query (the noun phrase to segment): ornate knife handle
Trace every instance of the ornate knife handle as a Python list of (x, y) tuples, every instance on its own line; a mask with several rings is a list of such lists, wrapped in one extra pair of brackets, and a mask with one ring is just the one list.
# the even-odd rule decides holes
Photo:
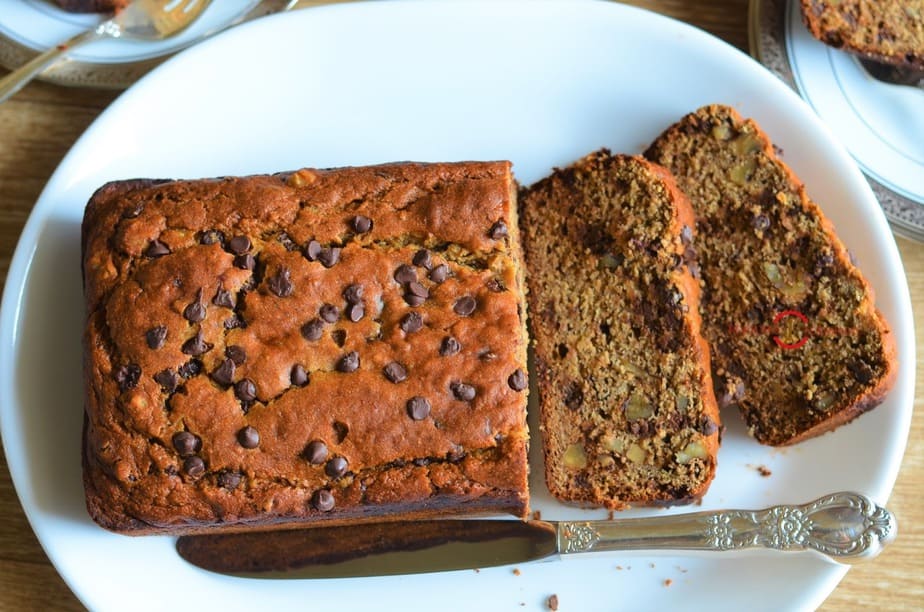
[(839, 563), (850, 563), (875, 557), (885, 545), (895, 538), (897, 526), (894, 515), (866, 496), (856, 493), (842, 492), (832, 494), (803, 505), (780, 505), (757, 511), (739, 510), (721, 510), (669, 516), (606, 521), (562, 522), (558, 524), (559, 550), (563, 553), (638, 550), (683, 550), (728, 551), (758, 548), (786, 551), (813, 551)]

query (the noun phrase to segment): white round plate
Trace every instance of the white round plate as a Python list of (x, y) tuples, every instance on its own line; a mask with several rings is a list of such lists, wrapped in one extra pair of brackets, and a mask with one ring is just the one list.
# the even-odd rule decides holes
[[(748, 438), (738, 415), (729, 411), (717, 478), (701, 507), (759, 508), (777, 503), (804, 502), (837, 490), (858, 490), (884, 503), (892, 489), (906, 441), (912, 408), (914, 367), (913, 322), (902, 264), (881, 208), (848, 154), (798, 96), (748, 56), (701, 31), (648, 12), (613, 3), (464, 1), (347, 4), (271, 17), (231, 30), (168, 61), (119, 98), (79, 140), (50, 180), (28, 221), (9, 272), (0, 323), (0, 420), (9, 466), (24, 509), (49, 557), (78, 597), (93, 610), (186, 608), (240, 610), (271, 609), (542, 610), (549, 595), (557, 594), (563, 609), (813, 609), (829, 594), (847, 570), (811, 556), (756, 553), (734, 559), (605, 555), (511, 567), (405, 577), (322, 581), (241, 580), (210, 574), (187, 565), (175, 555), (171, 537), (131, 538), (108, 533), (91, 522), (84, 508), (80, 462), (82, 412), (80, 226), (84, 205), (94, 189), (107, 180), (134, 177), (199, 177), (404, 160), (511, 159), (520, 182), (528, 184), (596, 148), (639, 153), (667, 126), (703, 104), (723, 101), (758, 121), (785, 151), (785, 157), (838, 228), (875, 289), (880, 307), (896, 331), (901, 366), (897, 384), (884, 405), (833, 433), (783, 451), (763, 447)], [(606, 512), (572, 509), (552, 501), (533, 462), (533, 506), (545, 518), (603, 518)], [(685, 511), (633, 509), (626, 516)]]
[[(41, 79), (61, 84), (112, 87), (126, 87), (157, 64), (159, 60), (188, 46), (233, 22), (255, 6), (259, 0), (215, 0), (187, 30), (167, 40), (154, 42), (123, 39), (102, 40), (75, 49), (69, 56), (69, 61), (61, 62), (41, 75)], [(102, 14), (82, 14), (65, 11), (52, 0), (0, 0), (0, 65), (13, 70), (33, 56), (97, 25), (110, 16)]]

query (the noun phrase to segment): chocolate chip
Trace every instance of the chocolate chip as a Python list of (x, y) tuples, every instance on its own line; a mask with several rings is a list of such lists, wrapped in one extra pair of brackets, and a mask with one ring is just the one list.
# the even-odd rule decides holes
[(187, 431), (182, 431), (175, 433), (172, 437), (172, 445), (181, 457), (186, 457), (194, 455), (201, 449), (201, 439), (197, 436)]
[(422, 267), (428, 270), (432, 267), (432, 259), (430, 251), (426, 249), (421, 249), (415, 253), (412, 259), (412, 263), (418, 267)]
[(584, 393), (579, 383), (571, 381), (565, 385), (562, 392), (565, 406), (572, 410), (577, 410), (583, 404), (584, 398)]
[(221, 286), (220, 285), (212, 301), (214, 305), (226, 308), (233, 309), (235, 305), (232, 294)]
[(478, 356), (479, 360), (486, 362), (494, 361), (498, 355), (489, 349), (484, 349), (478, 352)]
[(255, 266), (256, 262), (254, 256), (251, 254), (247, 253), (245, 254), (239, 255), (234, 258), (233, 265), (237, 268), (247, 270), (253, 270)]
[(330, 512), (335, 506), (335, 500), (333, 495), (328, 489), (322, 489), (315, 492), (312, 497), (311, 504), (317, 510), (321, 512)]
[(340, 261), (341, 248), (337, 247), (330, 247), (328, 248), (322, 248), (317, 257), (317, 260), (326, 268), (330, 268)]
[(152, 258), (156, 258), (164, 256), (171, 253), (169, 247), (164, 243), (156, 239), (150, 243), (145, 251), (145, 256)]
[(360, 321), (363, 317), (365, 313), (364, 305), (360, 302), (361, 303), (353, 303), (348, 305), (345, 312), (348, 319), (352, 322), (356, 322)]
[(499, 293), (503, 292), (507, 290), (506, 286), (502, 280), (498, 278), (493, 278), (488, 280), (485, 284), (486, 288), (490, 291), (495, 293)]
[(517, 369), (509, 376), (507, 381), (510, 388), (516, 391), (521, 391), (527, 388), (528, 384), (527, 378), (525, 372), (521, 369)]
[(440, 264), (432, 269), (427, 277), (433, 282), (439, 284), (443, 283), (447, 279), (449, 275), (450, 270), (448, 264)]
[(425, 299), (429, 297), (429, 293), (428, 289), (419, 282), (414, 281), (407, 284), (407, 294), (415, 296)]
[(245, 377), (234, 385), (235, 394), (238, 399), (244, 402), (251, 402), (255, 400), (257, 396), (257, 391), (255, 383), (251, 380)]
[(239, 235), (232, 238), (228, 241), (227, 246), (231, 253), (238, 255), (242, 255), (249, 252), (252, 248), (252, 244), (249, 238), (243, 235)]
[(280, 266), (277, 270), (275, 275), (271, 277), (267, 280), (267, 286), (272, 293), (279, 297), (287, 297), (292, 295), (294, 287), (290, 279), (290, 272), (288, 268), (284, 266)]
[(350, 284), (343, 290), (342, 295), (348, 304), (356, 304), (361, 303), (364, 293), (364, 287), (359, 284)]
[(241, 446), (246, 449), (251, 449), (255, 448), (259, 445), (260, 439), (258, 431), (251, 426), (247, 426), (238, 431), (237, 438), (238, 441)]
[(183, 316), (191, 323), (198, 323), (205, 319), (206, 315), (206, 309), (201, 300), (201, 290), (196, 300), (186, 306), (183, 312)]
[(703, 435), (710, 436), (718, 431), (718, 425), (709, 417), (704, 415), (701, 420), (699, 429)]
[(771, 223), (769, 218), (763, 214), (758, 214), (753, 217), (752, 222), (754, 228), (759, 231), (764, 231), (769, 228)]
[(357, 215), (351, 220), (351, 225), (355, 232), (360, 233), (364, 233), (368, 232), (372, 229), (373, 223), (371, 219), (367, 217), (361, 215)]
[(344, 475), (347, 471), (348, 467), (348, 462), (344, 457), (337, 456), (330, 459), (325, 466), (325, 473), (332, 478), (338, 478)]
[(456, 301), (453, 307), (455, 313), (461, 316), (469, 316), (475, 311), (477, 304), (475, 298), (468, 296), (463, 296)]
[(204, 462), (199, 456), (190, 456), (184, 462), (183, 469), (188, 475), (194, 478), (198, 478), (205, 473), (206, 467)]
[(290, 377), (291, 382), (294, 386), (303, 387), (307, 385), (309, 381), (309, 376), (303, 365), (296, 364), (291, 368)]
[(331, 337), (334, 342), (337, 346), (342, 348), (345, 344), (347, 335), (346, 330), (339, 329), (331, 331)]
[(213, 229), (203, 232), (200, 238), (200, 243), (204, 245), (209, 245), (217, 243), (222, 244), (225, 242), (225, 236), (221, 231)]
[(448, 336), (442, 340), (439, 351), (440, 356), (450, 356), (458, 353), (461, 349), (461, 344), (454, 337)]
[(407, 412), (411, 419), (419, 421), (428, 417), (431, 409), (431, 404), (425, 397), (416, 396), (409, 399), (406, 406)]
[(454, 382), (450, 384), (450, 388), (455, 398), (461, 401), (470, 401), (474, 399), (476, 395), (476, 389), (471, 385), (460, 382)]
[(319, 465), (327, 459), (328, 455), (328, 446), (322, 441), (318, 440), (314, 440), (307, 445), (302, 456), (312, 464)]
[(162, 325), (161, 326), (157, 326), (150, 329), (146, 332), (146, 340), (148, 347), (154, 350), (161, 348), (164, 344), (167, 336), (167, 327)]
[(389, 381), (396, 384), (405, 381), (407, 378), (407, 371), (405, 367), (397, 361), (388, 363), (383, 369), (383, 374)]
[(693, 240), (693, 234), (691, 226), (684, 225), (681, 230), (680, 236), (681, 240), (684, 245), (690, 245)]
[(360, 361), (358, 352), (352, 351), (341, 357), (336, 364), (336, 369), (341, 372), (348, 373), (356, 371), (359, 367)]
[(232, 383), (236, 368), (233, 359), (225, 359), (211, 374), (212, 379), (219, 384), (225, 386), (230, 386)]
[(316, 261), (318, 258), (322, 250), (322, 247), (318, 241), (314, 240), (310, 240), (306, 246), (304, 251), (305, 257), (310, 261)]
[(118, 368), (115, 373), (115, 379), (118, 384), (121, 391), (124, 392), (135, 387), (140, 379), (141, 373), (141, 367), (135, 364), (127, 364)]
[(412, 307), (417, 307), (422, 305), (426, 300), (424, 297), (413, 295), (409, 293), (404, 294), (404, 299), (407, 304)]
[(245, 349), (239, 345), (228, 345), (225, 350), (225, 355), (233, 361), (234, 365), (239, 366), (246, 362), (247, 355)]
[(404, 316), (398, 326), (406, 333), (411, 333), (419, 331), (423, 326), (423, 320), (421, 315), (416, 312), (410, 312)]
[(320, 318), (327, 323), (335, 323), (339, 319), (340, 313), (339, 308), (332, 304), (323, 304), (319, 311)]
[(219, 486), (228, 490), (235, 490), (240, 485), (242, 478), (240, 473), (228, 470), (222, 470), (217, 477), (217, 481)]
[(186, 379), (188, 379), (197, 375), (201, 372), (203, 367), (202, 362), (196, 359), (193, 359), (179, 367), (178, 371), (179, 375)]
[(508, 229), (506, 224), (503, 220), (499, 220), (493, 224), (488, 233), (489, 237), (495, 240), (500, 240), (508, 235)]
[(870, 383), (874, 377), (874, 373), (871, 367), (863, 362), (858, 361), (848, 364), (848, 368), (856, 381), (861, 384), (865, 385)]
[(176, 389), (178, 385), (178, 379), (177, 374), (168, 368), (154, 375), (153, 379), (168, 393), (173, 393)]
[(309, 341), (317, 341), (323, 336), (324, 323), (319, 319), (314, 319), (302, 325), (300, 332), (304, 338)]
[(246, 321), (241, 318), (239, 314), (235, 313), (223, 322), (223, 327), (228, 330), (247, 327)]
[(209, 351), (213, 346), (213, 345), (204, 341), (203, 333), (200, 330), (195, 336), (189, 339), (182, 345), (181, 350), (184, 354), (195, 356), (201, 355)]
[(406, 284), (417, 280), (417, 274), (415, 268), (406, 264), (401, 264), (396, 270), (393, 276), (394, 280), (402, 284)]

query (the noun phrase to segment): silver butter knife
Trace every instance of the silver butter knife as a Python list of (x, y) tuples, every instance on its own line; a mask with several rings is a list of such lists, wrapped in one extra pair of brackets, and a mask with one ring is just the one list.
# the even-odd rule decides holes
[(215, 572), (253, 578), (339, 578), (408, 574), (482, 568), (555, 558), (561, 555), (609, 551), (696, 551), (725, 552), (749, 549), (769, 549), (788, 552), (809, 551), (836, 562), (850, 563), (874, 557), (896, 536), (895, 516), (865, 495), (841, 491), (802, 505), (781, 505), (759, 510), (719, 510), (654, 517), (596, 521), (429, 520), (414, 522), (374, 523), (282, 531), (183, 536), (176, 543), (178, 554), (193, 565)]

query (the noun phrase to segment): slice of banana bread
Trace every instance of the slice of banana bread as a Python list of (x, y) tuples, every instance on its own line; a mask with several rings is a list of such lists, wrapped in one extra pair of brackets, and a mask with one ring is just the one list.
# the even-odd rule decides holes
[(713, 104), (688, 115), (661, 135), (645, 155), (671, 170), (690, 199), (697, 215), (697, 250), (704, 291), (702, 305), (705, 333), (711, 348), (714, 379), (720, 405), (738, 404), (752, 435), (762, 443), (773, 445), (791, 444), (829, 431), (881, 403), (897, 374), (894, 339), (882, 315), (874, 308), (872, 291), (827, 220), (787, 166), (776, 156), (771, 141), (752, 120), (744, 120), (731, 108)]
[(812, 35), (826, 44), (888, 64), (924, 71), (924, 0), (801, 0), (803, 20)]
[(693, 217), (691, 207), (667, 171), (638, 157), (612, 156), (604, 149), (554, 173), (521, 194), (521, 228), (528, 271), (529, 301), (541, 411), (540, 417), (547, 485), (552, 494), (564, 501), (620, 509), (632, 504), (678, 504), (702, 497), (714, 475), (719, 437), (718, 411), (711, 384), (708, 349), (700, 334), (697, 285), (690, 270)]
[(129, 4), (129, 0), (56, 0), (57, 5), (67, 11), (80, 13), (109, 12), (119, 11)]

